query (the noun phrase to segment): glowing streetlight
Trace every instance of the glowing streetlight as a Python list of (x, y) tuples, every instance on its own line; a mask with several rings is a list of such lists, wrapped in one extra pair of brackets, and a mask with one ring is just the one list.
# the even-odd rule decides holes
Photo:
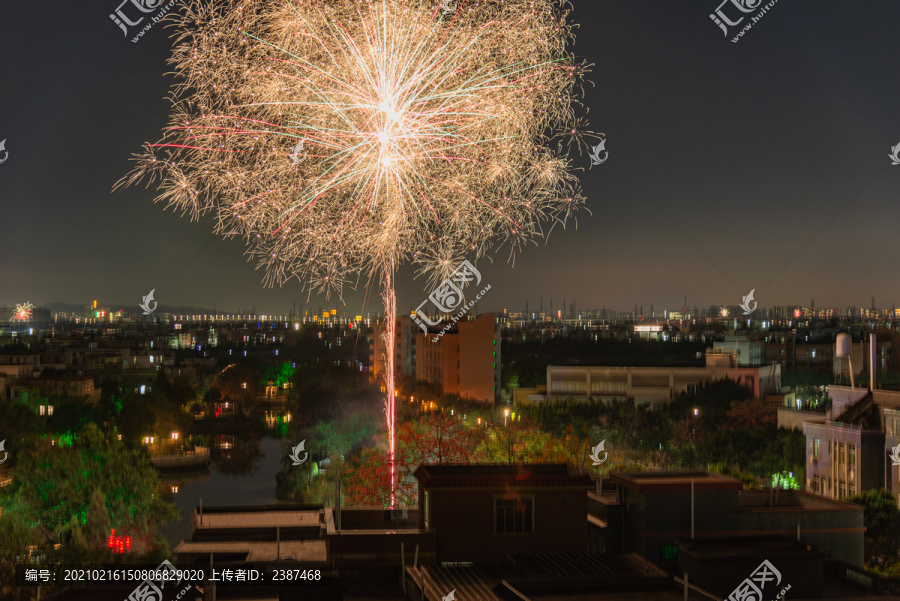
[(510, 413), (511, 412), (507, 409), (505, 410), (504, 411), (504, 426), (508, 425), (507, 424), (507, 419)]

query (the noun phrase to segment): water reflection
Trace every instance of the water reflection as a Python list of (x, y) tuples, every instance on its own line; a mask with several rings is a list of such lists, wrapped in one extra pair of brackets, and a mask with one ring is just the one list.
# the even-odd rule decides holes
[(292, 417), (289, 412), (265, 411), (264, 419), (267, 430), (273, 435), (280, 438), (286, 438), (288, 430)]
[(214, 466), (221, 472), (229, 475), (242, 476), (252, 474), (258, 467), (263, 455), (260, 445), (260, 438), (248, 432), (238, 435), (219, 434), (214, 437), (211, 452), (211, 460)]
[(281, 440), (285, 438), (292, 416), (285, 410), (271, 410), (257, 413), (249, 418), (227, 419), (208, 419), (196, 421), (188, 438), (189, 444), (210, 448), (210, 465), (204, 469), (185, 472), (160, 472), (161, 493), (180, 509), (181, 519), (162, 528), (172, 547), (189, 535), (189, 516), (201, 497), (208, 506), (227, 505), (275, 504), (279, 502), (276, 493), (276, 475), (279, 471), (283, 453)]
[(253, 442), (260, 455), (251, 472), (239, 474), (227, 472), (230, 460), (218, 461), (215, 455), (233, 453), (240, 445), (228, 450), (217, 450), (211, 439), (210, 445), (213, 458), (210, 470), (204, 474), (193, 474), (186, 478), (182, 475), (177, 475), (162, 484), (164, 494), (173, 501), (180, 512), (181, 520), (164, 524), (162, 530), (173, 549), (181, 540), (190, 537), (189, 517), (202, 498), (204, 506), (221, 506), (275, 504), (279, 503), (276, 493), (276, 475), (279, 471), (282, 454), (282, 443), (271, 436), (263, 436)]

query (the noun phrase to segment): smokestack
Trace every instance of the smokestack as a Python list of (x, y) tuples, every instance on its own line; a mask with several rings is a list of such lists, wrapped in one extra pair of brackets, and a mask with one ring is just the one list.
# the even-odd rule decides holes
[(870, 391), (874, 391), (876, 382), (876, 367), (877, 345), (877, 338), (874, 332), (870, 332), (869, 351)]

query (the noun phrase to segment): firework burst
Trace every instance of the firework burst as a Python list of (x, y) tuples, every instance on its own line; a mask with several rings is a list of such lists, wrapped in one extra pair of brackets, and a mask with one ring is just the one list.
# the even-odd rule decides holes
[(394, 477), (394, 270), (412, 261), (433, 283), (456, 267), (448, 259), (465, 256), (475, 259), (507, 247), (511, 257), (524, 245), (546, 235), (555, 224), (564, 224), (584, 202), (567, 156), (548, 147), (559, 132), (585, 132), (585, 124), (574, 119), (581, 76), (588, 70), (565, 50), (572, 37), (568, 3), (563, 0), (460, 0), (454, 12), (443, 11), (439, 0), (234, 0), (193, 2), (182, 8), (171, 62), (180, 81), (173, 92), (171, 120), (159, 143), (147, 144), (133, 171), (116, 186), (159, 180), (157, 199), (195, 219), (212, 212), (219, 235), (241, 235), (269, 287), (296, 277), (308, 293), (338, 293), (361, 277), (380, 281), (386, 312), (387, 421)]
[(29, 322), (32, 318), (34, 305), (30, 302), (26, 302), (21, 304), (16, 305), (12, 321), (25, 322)]

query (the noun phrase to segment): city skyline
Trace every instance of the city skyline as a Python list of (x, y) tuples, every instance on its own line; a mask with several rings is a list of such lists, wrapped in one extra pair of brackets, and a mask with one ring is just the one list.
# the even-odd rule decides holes
[[(595, 64), (586, 93), (592, 129), (605, 134), (608, 160), (592, 166), (589, 156), (574, 157), (592, 214), (579, 213), (577, 230), (550, 236), (545, 249), (526, 249), (511, 266), (502, 254), (476, 265), (491, 288), (477, 311), (524, 310), (524, 300), (537, 307), (536, 281), (585, 307), (627, 311), (635, 304), (678, 311), (686, 294), (689, 306), (737, 305), (752, 288), (761, 307), (807, 303), (814, 296), (818, 307), (869, 307), (872, 295), (881, 309), (895, 305), (897, 268), (890, 262), (897, 170), (887, 155), (900, 140), (900, 121), (893, 110), (900, 98), (890, 37), (900, 15), (889, 3), (816, 5), (779, 2), (735, 44), (708, 17), (718, 3), (698, 0), (676, 6), (662, 2), (630, 3), (579, 0), (573, 3), (577, 32), (574, 53)], [(128, 157), (145, 141), (154, 139), (166, 118), (166, 94), (175, 79), (164, 76), (170, 41), (165, 27), (154, 27), (134, 44), (107, 17), (116, 6), (97, 5), (89, 10), (52, 1), (38, 6), (12, 5), (0, 30), (0, 44), (12, 58), (3, 63), (15, 91), (0, 98), (0, 137), (9, 156), (0, 166), (0, 193), (7, 225), (0, 248), (8, 259), (0, 269), (0, 302), (11, 307), (21, 302), (86, 304), (96, 298), (136, 307), (151, 288), (163, 305), (219, 306), (281, 313), (296, 300), (310, 306), (344, 306), (350, 314), (381, 311), (379, 300), (361, 284), (341, 301), (300, 297), (297, 286), (263, 289), (260, 273), (243, 260), (243, 243), (212, 236), (209, 222), (191, 223), (151, 202), (152, 191), (140, 189), (111, 193), (112, 184), (130, 169)], [(417, 307), (431, 291), (408, 267), (397, 274), (399, 308)], [(48, 40), (71, 49), (60, 57)], [(562, 309), (562, 295), (554, 293), (555, 309)]]
[[(876, 316), (881, 317), (893, 315), (900, 318), (896, 305), (883, 306), (877, 303), (850, 305), (843, 307), (830, 306), (812, 302), (763, 305), (750, 303), (746, 308), (739, 302), (719, 303), (691, 303), (677, 307), (657, 307), (653, 305), (637, 304), (630, 308), (613, 307), (605, 305), (585, 307), (577, 303), (577, 299), (563, 298), (564, 304), (556, 303), (551, 296), (544, 305), (539, 297), (533, 305), (529, 301), (519, 306), (511, 306), (474, 311), (469, 316), (473, 318), (482, 314), (495, 314), (518, 319), (525, 315), (528, 320), (542, 315), (548, 319), (566, 318), (589, 319), (621, 319), (632, 315), (656, 320), (682, 319), (686, 307), (689, 318), (725, 317), (752, 320), (791, 317), (790, 311), (801, 311), (801, 317), (808, 318), (813, 312), (815, 319)], [(146, 315), (193, 316), (199, 315), (220, 316), (266, 316), (269, 321), (283, 317), (287, 320), (293, 312), (296, 319), (329, 313), (338, 317), (362, 316), (366, 319), (383, 314), (379, 309), (355, 313), (350, 306), (336, 305), (328, 301), (320, 303), (293, 303), (286, 307), (261, 308), (254, 304), (249, 307), (220, 307), (217, 302), (211, 307), (159, 303), (148, 312), (139, 304), (137, 311), (130, 304), (97, 300), (96, 304), (90, 303), (83, 305), (53, 301), (36, 305), (36, 309), (47, 309), (54, 315), (66, 316), (87, 315), (98, 310), (122, 311), (139, 318), (143, 308)], [(9, 311), (12, 316), (16, 306), (0, 303), (0, 311)], [(415, 313), (414, 306), (407, 310), (401, 306), (400, 316)], [(729, 315), (722, 315), (721, 310), (727, 310)], [(439, 311), (429, 315), (442, 315)]]

